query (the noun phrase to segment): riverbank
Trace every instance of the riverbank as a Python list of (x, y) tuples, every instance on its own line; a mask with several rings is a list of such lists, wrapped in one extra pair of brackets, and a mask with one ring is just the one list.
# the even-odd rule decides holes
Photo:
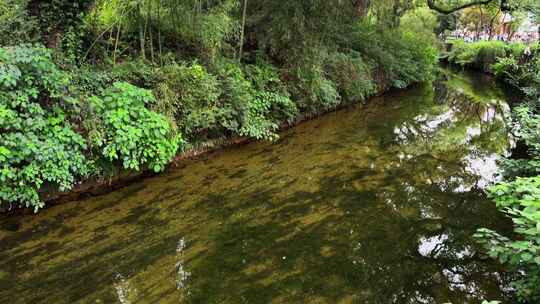
[[(160, 174), (155, 172), (149, 168), (139, 171), (127, 170), (117, 165), (108, 177), (94, 177), (80, 182), (74, 186), (72, 190), (62, 192), (52, 187), (47, 187), (43, 188), (40, 194), (47, 206), (52, 206), (69, 202), (92, 196), (103, 195), (130, 185), (135, 182)], [(167, 166), (167, 170), (181, 166), (185, 163), (203, 156), (229, 147), (246, 144), (257, 140), (249, 137), (233, 136), (231, 137), (223, 137), (190, 145), (189, 149), (178, 154), (174, 158)], [(281, 132), (305, 122), (342, 109), (352, 106), (357, 103), (340, 103), (335, 108), (309, 113), (303, 113), (290, 122), (281, 124), (278, 130)], [(397, 90), (408, 90), (406, 89), (398, 89), (390, 87), (386, 81), (379, 79), (377, 86), (377, 93), (361, 103), (368, 103), (379, 96), (390, 93)], [(25, 208), (15, 208), (10, 210), (0, 209), (0, 213), (9, 214), (33, 214), (33, 210)], [(466, 90), (466, 94), (475, 95), (468, 86), (465, 86)], [(463, 80), (458, 80), (459, 84), (463, 84)], [(419, 85), (414, 83), (412, 86)]]
[[(0, 240), (5, 249), (0, 254), (0, 298), (11, 298), (13, 303), (115, 303), (120, 298), (136, 303), (213, 303), (236, 304), (240, 298), (250, 303), (337, 303), (344, 302), (389, 303), (398, 298), (409, 304), (425, 298), (431, 303), (481, 303), (484, 297), (513, 304), (505, 295), (506, 275), (496, 262), (479, 256), (479, 246), (471, 236), (479, 226), (505, 230), (509, 223), (479, 189), (493, 179), (496, 157), (509, 147), (502, 114), (491, 102), (500, 93), (494, 83), (477, 74), (453, 73), (434, 88), (433, 84), (425, 83), (385, 94), (372, 100), (304, 122), (283, 132), (276, 143), (259, 141), (229, 148), (171, 168), (164, 173), (137, 181), (110, 193), (44, 209), (34, 216), (2, 216), (0, 223)], [(454, 273), (460, 274), (460, 288), (456, 288)]]
[[(49, 193), (92, 188), (80, 184), (89, 179), (96, 185), (113, 183), (109, 176), (119, 175), (130, 181), (136, 174), (123, 174), (118, 168), (134, 172), (149, 169), (160, 173), (183, 150), (189, 155), (244, 137), (259, 140), (275, 140), (282, 124), (294, 124), (303, 113), (323, 113), (353, 102), (362, 101), (380, 92), (381, 87), (403, 88), (433, 78), (438, 53), (434, 31), (437, 26), (435, 14), (427, 8), (410, 9), (391, 22), (394, 26), (390, 27), (385, 5), (376, 9), (386, 17), (373, 19), (356, 13), (350, 2), (333, 5), (321, 0), (315, 11), (299, 3), (280, 3), (278, 8), (270, 8), (265, 4), (248, 3), (240, 15), (235, 0), (195, 5), (146, 1), (144, 5), (131, 6), (123, 2), (96, 1), (92, 6), (87, 0), (68, 7), (55, 3), (50, 5), (14, 0), (21, 3), (0, 11), (0, 19), (19, 31), (20, 36), (1, 28), (0, 61), (8, 67), (0, 72), (0, 108), (0, 198), (0, 209), (28, 208), (37, 213), (53, 195), (43, 195)], [(47, 17), (50, 12), (57, 12), (63, 26), (58, 27)], [(299, 18), (290, 18), (289, 12), (297, 13)], [(20, 16), (16, 23), (8, 16)], [(50, 37), (51, 27), (56, 29), (54, 37)], [(194, 148), (193, 143), (208, 143)], [(276, 14), (284, 18), (273, 19)]]
[[(43, 199), (47, 207), (82, 199), (86, 197), (103, 195), (122, 188), (140, 180), (161, 174), (162, 172), (157, 173), (148, 168), (141, 171), (129, 171), (117, 166), (115, 175), (105, 178), (92, 178), (81, 182), (68, 192), (63, 192), (45, 189), (41, 193)], [(187, 162), (208, 154), (230, 147), (247, 144), (256, 140), (252, 138), (235, 136), (233, 137), (224, 137), (217, 139), (200, 143), (184, 152), (178, 154), (171, 162), (166, 170), (178, 167)], [(290, 128), (297, 126), (302, 123), (345, 108), (353, 106), (356, 103), (345, 103), (335, 108), (301, 115), (296, 117), (293, 122), (285, 123), (280, 126), (279, 131), (282, 132)], [(0, 209), (0, 214), (33, 214), (32, 209), (26, 209), (14, 208), (16, 209), (6, 210)], [(381, 84), (378, 87), (378, 93), (370, 97), (366, 102), (370, 102), (372, 99), (398, 89), (388, 88)]]
[[(103, 195), (130, 185), (141, 180), (155, 176), (163, 173), (157, 173), (148, 168), (144, 170), (136, 172), (122, 169), (121, 167), (117, 167), (114, 175), (107, 178), (93, 178), (82, 182), (74, 187), (71, 191), (65, 192), (53, 191), (46, 189), (42, 194), (43, 199), (48, 206), (52, 206), (82, 199), (87, 197)], [(173, 161), (167, 166), (168, 170), (176, 168), (184, 165), (188, 162), (208, 154), (230, 147), (247, 144), (256, 140), (248, 137), (233, 136), (235, 137), (224, 137), (217, 139), (200, 143), (185, 151), (176, 155)], [(342, 103), (337, 107), (323, 111), (305, 114), (296, 117), (292, 122), (282, 124), (279, 129), (282, 132), (292, 127), (297, 126), (302, 123), (348, 107), (351, 107), (358, 103)], [(406, 89), (399, 89), (391, 88), (381, 83), (378, 87), (378, 93), (368, 99), (363, 103), (370, 103), (379, 96)], [(16, 209), (0, 211), (0, 213), (15, 214), (34, 214), (31, 209)], [(488, 98), (488, 96), (476, 96), (477, 93), (472, 92), (473, 88), (466, 85), (462, 87), (466, 92), (464, 93), (477, 99)], [(457, 76), (458, 85), (463, 85), (463, 79)], [(411, 86), (416, 86), (420, 84), (414, 84)], [(472, 78), (479, 79), (477, 76)]]

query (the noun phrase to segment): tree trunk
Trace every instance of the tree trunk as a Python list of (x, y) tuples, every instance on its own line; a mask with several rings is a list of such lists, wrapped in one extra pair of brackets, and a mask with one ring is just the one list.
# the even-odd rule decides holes
[(494, 27), (494, 23), (496, 19), (501, 11), (500, 8), (491, 20), (490, 19), (489, 32), (489, 40), (491, 40), (493, 39)]
[(243, 54), (244, 36), (246, 20), (247, 10), (247, 0), (244, 0), (243, 12), (242, 17), (242, 24), (241, 33), (239, 45), (239, 61), (243, 60), (242, 59)]
[(143, 59), (146, 59), (145, 48), (145, 32), (143, 16), (142, 16), (140, 8), (140, 4), (141, 3), (137, 4), (137, 11), (139, 27), (139, 33), (140, 47), (141, 55)]
[(164, 65), (163, 64), (162, 46), (161, 27), (161, 0), (158, 0), (158, 9), (157, 16), (158, 36), (158, 47), (160, 62), (160, 66)]

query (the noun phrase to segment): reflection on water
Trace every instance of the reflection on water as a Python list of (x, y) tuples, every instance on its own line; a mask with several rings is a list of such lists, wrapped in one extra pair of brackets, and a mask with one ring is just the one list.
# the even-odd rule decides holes
[(462, 75), (453, 75), (444, 83), (428, 84), (374, 99), (367, 105), (349, 108), (301, 125), (284, 133), (277, 144), (257, 143), (226, 150), (180, 166), (160, 176), (139, 182), (110, 194), (50, 208), (35, 216), (2, 218), (0, 227), (0, 299), (15, 303), (380, 303), (479, 303), (484, 298), (504, 300), (507, 292), (504, 276), (491, 260), (482, 258), (471, 236), (478, 227), (507, 228), (507, 223), (480, 191), (495, 178), (497, 156), (509, 147), (498, 91), (489, 85)]
[(184, 238), (181, 238), (178, 243), (176, 251), (177, 253), (177, 262), (175, 266), (177, 270), (177, 273), (176, 286), (178, 290), (182, 290), (186, 287), (190, 274), (184, 267), (184, 251), (186, 247), (185, 241)]
[(124, 304), (130, 304), (132, 303), (131, 298), (136, 298), (136, 291), (134, 291), (130, 285), (129, 281), (125, 279), (125, 278), (122, 274), (118, 273), (117, 272), (116, 278), (116, 282), (114, 285), (119, 303)]

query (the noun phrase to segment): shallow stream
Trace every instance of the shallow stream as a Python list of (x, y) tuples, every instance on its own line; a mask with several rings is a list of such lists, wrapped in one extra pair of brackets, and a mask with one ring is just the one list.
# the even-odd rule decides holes
[(484, 196), (482, 190), (495, 179), (497, 157), (509, 149), (509, 139), (504, 127), (504, 95), (490, 80), (480, 76), (449, 72), (448, 80), (420, 85), (373, 99), (366, 104), (353, 106), (305, 123), (282, 133), (278, 143), (252, 143), (219, 151), (170, 169), (164, 174), (135, 183), (109, 194), (51, 207), (36, 215), (0, 217), (0, 303), (365, 303), (480, 303), (481, 299), (504, 300), (508, 290), (505, 276), (497, 264), (483, 257), (471, 236), (479, 226), (508, 230), (508, 222)]

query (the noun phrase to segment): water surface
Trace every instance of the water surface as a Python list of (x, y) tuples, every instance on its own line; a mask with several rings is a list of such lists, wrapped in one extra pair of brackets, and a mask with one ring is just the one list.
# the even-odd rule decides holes
[(0, 303), (382, 303), (480, 303), (482, 299), (505, 300), (505, 277), (498, 266), (481, 255), (471, 236), (478, 227), (506, 229), (508, 223), (482, 194), (482, 189), (494, 180), (497, 156), (508, 149), (508, 137), (504, 130), (502, 94), (491, 82), (461, 74), (451, 74), (448, 81), (426, 84), (371, 100), (368, 104), (354, 106), (306, 123), (283, 133), (277, 143), (254, 143), (221, 151), (181, 165), (159, 176), (141, 181), (109, 194), (49, 208), (34, 216), (0, 218)]

